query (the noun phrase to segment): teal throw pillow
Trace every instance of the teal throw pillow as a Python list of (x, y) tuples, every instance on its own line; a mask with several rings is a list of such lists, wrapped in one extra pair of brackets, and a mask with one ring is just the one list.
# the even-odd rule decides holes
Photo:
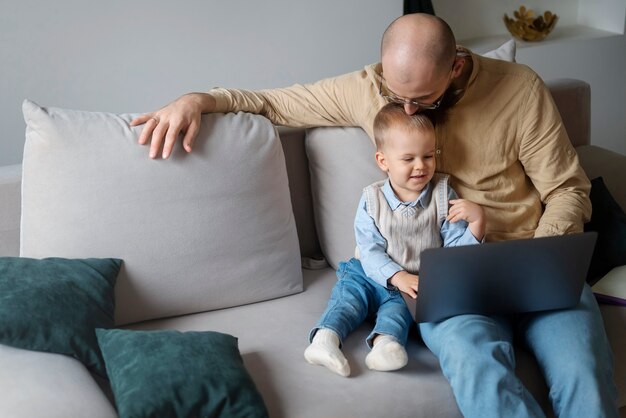
[(2, 257), (0, 261), (0, 343), (17, 348), (48, 352), (73, 356), (93, 371), (102, 376), (106, 376), (106, 371), (95, 333), (95, 328), (110, 328), (114, 326), (114, 287), (122, 261), (118, 259), (73, 259), (53, 258), (37, 259), (14, 257)]
[(115, 329), (105, 330), (97, 329), (96, 333), (104, 357), (109, 378), (120, 418), (167, 417), (185, 418), (208, 417), (252, 418), (269, 416), (263, 400), (250, 376), (244, 366), (238, 347), (237, 339), (230, 335), (214, 332), (140, 331)]
[(598, 236), (587, 277), (587, 281), (591, 284), (595, 283), (615, 267), (626, 264), (626, 214), (615, 200), (606, 186), (601, 176), (591, 180), (591, 187), (590, 198), (592, 205), (592, 218), (585, 226), (585, 231), (596, 231)]

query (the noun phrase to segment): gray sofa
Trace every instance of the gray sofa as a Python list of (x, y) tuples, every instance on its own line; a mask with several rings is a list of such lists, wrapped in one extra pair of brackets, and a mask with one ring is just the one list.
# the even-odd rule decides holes
[[(116, 321), (120, 327), (133, 330), (177, 329), (183, 331), (218, 331), (237, 336), (245, 365), (265, 401), (271, 417), (461, 417), (451, 391), (434, 357), (413, 334), (408, 345), (409, 365), (400, 371), (384, 373), (367, 370), (364, 360), (368, 350), (364, 342), (371, 326), (365, 323), (346, 341), (344, 350), (353, 371), (347, 379), (306, 363), (303, 357), (309, 331), (322, 312), (336, 278), (333, 267), (340, 259), (349, 257), (353, 251), (352, 217), (361, 187), (379, 175), (372, 158), (373, 146), (361, 130), (354, 128), (279, 129), (281, 147), (266, 152), (280, 170), (248, 167), (247, 160), (267, 150), (234, 146), (239, 157), (225, 161), (219, 172), (208, 172), (203, 156), (212, 154), (227, 157), (234, 149), (217, 145), (225, 131), (237, 129), (241, 137), (254, 139), (260, 135), (271, 143), (276, 132), (267, 122), (248, 115), (209, 115), (194, 154), (175, 153), (170, 161), (149, 161), (145, 148), (133, 143), (112, 147), (93, 141), (88, 144), (64, 144), (63, 153), (76, 148), (82, 159), (55, 154), (56, 139), (61, 142), (66, 138), (52, 138), (44, 145), (34, 145), (33, 131), (42, 130), (54, 137), (60, 117), (66, 124), (87, 114), (41, 109), (27, 103), (30, 138), (25, 151), (24, 166), (0, 167), (0, 255), (37, 257), (56, 256), (66, 257), (113, 256), (125, 259), (116, 289)], [(15, 418), (115, 417), (114, 401), (108, 382), (92, 374), (77, 360), (56, 354), (33, 352), (0, 345), (0, 416)], [(622, 208), (626, 208), (626, 157), (590, 144), (590, 88), (579, 80), (555, 80), (548, 83), (588, 177), (601, 176)], [(615, 376), (619, 390), (619, 406), (626, 406), (626, 307), (601, 305), (605, 325), (615, 356)], [(238, 215), (228, 216), (212, 207), (226, 205), (230, 199), (244, 199), (233, 191), (262, 175), (273, 177), (272, 183), (259, 186), (268, 187), (276, 206), (264, 207), (265, 201), (247, 201), (254, 215), (232, 206), (225, 209)], [(518, 373), (547, 412), (550, 408), (545, 384), (531, 355), (518, 347)], [(235, 271), (230, 283), (227, 269), (202, 256), (220, 251), (244, 265), (253, 262), (252, 269)], [(122, 130), (129, 116), (97, 115), (98, 123), (104, 120)], [(225, 185), (223, 196), (198, 191), (205, 183)], [(264, 228), (268, 222), (286, 230), (273, 238)], [(270, 264), (280, 262), (281, 257), (290, 259), (288, 269), (274, 269)], [(113, 189), (103, 206), (100, 193), (106, 187)], [(249, 275), (258, 275), (263, 285), (252, 287)], [(135, 218), (119, 221), (126, 210), (139, 215)], [(285, 165), (289, 184), (280, 180)], [(266, 243), (253, 242), (262, 233)], [(127, 130), (125, 135), (136, 135), (138, 130)], [(334, 153), (328, 153), (328, 142), (333, 144)], [(124, 237), (118, 243), (108, 235)], [(192, 219), (191, 226), (177, 219)], [(43, 174), (37, 164), (47, 167)], [(269, 220), (274, 212), (281, 216)], [(63, 182), (71, 183), (65, 191)]]

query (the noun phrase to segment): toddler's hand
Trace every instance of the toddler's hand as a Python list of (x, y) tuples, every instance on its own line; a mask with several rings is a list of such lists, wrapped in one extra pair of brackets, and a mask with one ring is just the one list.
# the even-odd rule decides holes
[(405, 271), (400, 271), (395, 274), (389, 279), (390, 284), (397, 287), (401, 291), (406, 293), (414, 299), (418, 298), (417, 297), (417, 293), (419, 282), (419, 278), (417, 275), (411, 274)]
[(449, 222), (454, 223), (463, 220), (467, 221), (470, 229), (475, 238), (479, 241), (483, 239), (485, 226), (485, 218), (483, 209), (480, 205), (465, 199), (454, 199), (449, 201), (450, 206), (447, 218)]

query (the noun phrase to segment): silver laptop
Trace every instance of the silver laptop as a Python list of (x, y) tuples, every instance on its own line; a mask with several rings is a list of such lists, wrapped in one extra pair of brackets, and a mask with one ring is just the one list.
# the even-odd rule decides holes
[(579, 301), (591, 259), (597, 235), (594, 231), (578, 234), (498, 242), (466, 246), (428, 249), (422, 252), (419, 275), (419, 288), (417, 300), (402, 294), (416, 322), (435, 322), (461, 314), (510, 314), (568, 308), (576, 305)]

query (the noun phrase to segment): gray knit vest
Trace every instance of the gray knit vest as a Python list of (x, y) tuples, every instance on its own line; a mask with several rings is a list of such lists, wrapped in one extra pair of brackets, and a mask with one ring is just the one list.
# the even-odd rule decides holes
[(385, 180), (374, 183), (364, 189), (364, 194), (367, 212), (373, 219), (380, 232), (387, 242), (387, 254), (398, 264), (410, 273), (417, 274), (420, 266), (420, 255), (421, 251), (428, 248), (439, 247), (443, 246), (440, 230), (448, 212), (449, 175), (435, 174), (431, 181), (428, 193), (422, 201), (424, 208), (419, 205), (413, 207), (402, 205), (395, 211), (391, 209), (383, 193), (383, 187)]

